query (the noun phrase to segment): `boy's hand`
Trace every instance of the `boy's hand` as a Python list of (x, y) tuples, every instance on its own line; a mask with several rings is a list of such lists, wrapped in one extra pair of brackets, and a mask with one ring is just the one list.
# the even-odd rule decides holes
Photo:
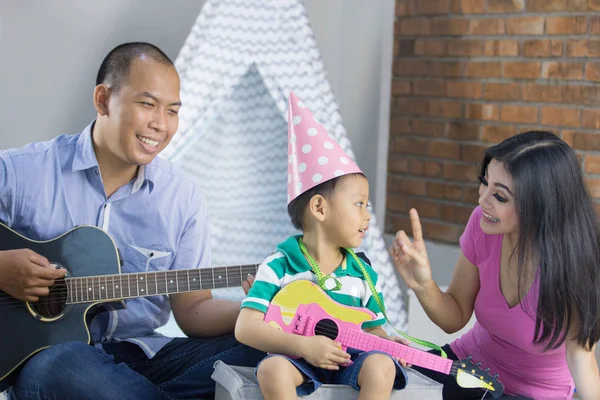
[(338, 370), (340, 364), (346, 364), (350, 359), (350, 355), (341, 349), (341, 345), (330, 339), (324, 336), (316, 335), (318, 336), (313, 336), (305, 337), (306, 341), (302, 345), (302, 358), (312, 365), (321, 368), (331, 370)]
[[(396, 336), (390, 336), (388, 339), (401, 344), (408, 346), (410, 345), (410, 341), (402, 337)], [(404, 367), (410, 367), (413, 365), (411, 364), (407, 364), (405, 360), (403, 359), (397, 358), (398, 362)]]

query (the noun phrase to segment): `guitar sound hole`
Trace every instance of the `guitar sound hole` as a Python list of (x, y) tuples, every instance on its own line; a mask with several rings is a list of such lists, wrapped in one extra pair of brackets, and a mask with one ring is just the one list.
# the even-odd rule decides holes
[(318, 322), (315, 326), (315, 335), (322, 335), (334, 340), (337, 338), (339, 330), (337, 324), (333, 320), (327, 319), (323, 319)]
[(40, 316), (44, 318), (55, 318), (61, 314), (65, 307), (68, 293), (66, 284), (64, 279), (55, 280), (55, 284), (50, 288), (50, 292), (48, 296), (40, 297), (39, 301), (30, 304), (33, 310)]

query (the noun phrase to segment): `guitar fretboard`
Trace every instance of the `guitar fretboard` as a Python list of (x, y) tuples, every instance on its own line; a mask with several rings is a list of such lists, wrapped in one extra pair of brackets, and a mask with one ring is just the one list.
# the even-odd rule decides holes
[(140, 297), (170, 294), (210, 289), (214, 289), (240, 286), (249, 274), (255, 275), (259, 264), (251, 265), (245, 265), (198, 269), (174, 270), (108, 275), (69, 278), (65, 279), (68, 291), (66, 302), (70, 304), (107, 300), (116, 300)]
[(337, 339), (345, 346), (365, 351), (378, 350), (389, 354), (393, 357), (403, 359), (410, 364), (446, 374), (450, 374), (451, 369), (453, 364), (452, 360), (443, 358), (436, 355), (379, 337), (375, 335), (356, 330), (344, 330)]

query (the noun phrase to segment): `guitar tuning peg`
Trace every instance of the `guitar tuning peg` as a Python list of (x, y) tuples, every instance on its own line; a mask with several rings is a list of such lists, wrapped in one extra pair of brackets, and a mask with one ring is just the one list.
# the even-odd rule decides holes
[(475, 364), (478, 368), (479, 367), (481, 366), (481, 362), (480, 361)]
[(472, 358), (472, 356), (468, 356), (467, 359), (467, 361), (470, 361)]
[(499, 374), (496, 374), (492, 377), (496, 380), (499, 376)]
[(489, 373), (490, 369), (491, 368), (486, 368), (485, 371), (487, 373)]

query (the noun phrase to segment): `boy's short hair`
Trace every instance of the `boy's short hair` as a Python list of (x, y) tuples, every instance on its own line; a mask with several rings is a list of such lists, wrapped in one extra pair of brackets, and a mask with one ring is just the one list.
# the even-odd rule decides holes
[(300, 195), (290, 202), (287, 208), (293, 226), (297, 229), (302, 231), (304, 229), (302, 225), (305, 212), (308, 205), (313, 196), (320, 195), (327, 199), (334, 193), (336, 187), (341, 181), (343, 179), (360, 176), (366, 178), (365, 174), (359, 173), (353, 173), (351, 174), (343, 175), (324, 182), (308, 190)]

